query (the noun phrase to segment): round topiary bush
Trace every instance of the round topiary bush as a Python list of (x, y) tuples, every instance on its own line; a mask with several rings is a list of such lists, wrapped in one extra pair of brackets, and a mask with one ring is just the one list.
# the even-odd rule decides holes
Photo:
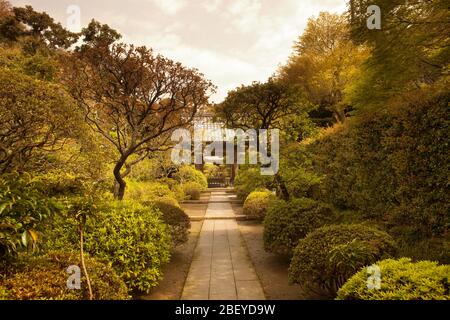
[(85, 247), (88, 252), (110, 262), (117, 273), (125, 282), (130, 290), (142, 292), (147, 292), (156, 285), (162, 277), (162, 266), (169, 261), (171, 245), (170, 230), (163, 222), (161, 212), (153, 206), (144, 206), (138, 203), (129, 201), (117, 201), (100, 207), (98, 213), (88, 219), (85, 232)]
[[(4, 280), (0, 276), (0, 299), (19, 300), (84, 300), (89, 299), (88, 287), (83, 272), (81, 272), (81, 290), (69, 290), (67, 287), (67, 281), (68, 277), (67, 268), (72, 265), (77, 265), (81, 268), (79, 253), (55, 252), (50, 252), (43, 256), (27, 258), (21, 261)], [(129, 299), (127, 288), (125, 284), (110, 266), (86, 255), (85, 261), (91, 282), (94, 300), (122, 300)]]
[(260, 190), (251, 192), (246, 199), (243, 206), (243, 214), (249, 217), (254, 218), (259, 220), (263, 220), (266, 214), (267, 209), (269, 205), (270, 200), (272, 200), (276, 197), (273, 193), (266, 189), (262, 189)]
[(304, 239), (300, 240), (294, 251), (294, 255), (289, 268), (289, 278), (292, 283), (297, 283), (313, 291), (320, 291), (320, 293), (329, 297), (334, 297), (338, 289), (357, 271), (364, 266), (370, 265), (381, 259), (389, 257), (395, 253), (395, 244), (393, 240), (387, 233), (365, 225), (356, 224), (352, 225), (335, 225), (322, 227), (308, 234)]
[(173, 175), (173, 178), (179, 182), (183, 184), (191, 182), (196, 183), (201, 187), (200, 191), (206, 190), (208, 188), (208, 184), (206, 176), (200, 171), (190, 166), (181, 166), (178, 172)]
[(403, 258), (398, 260), (389, 259), (377, 262), (376, 264), (380, 269), (380, 285), (379, 289), (369, 289), (367, 285), (367, 280), (370, 274), (366, 268), (364, 268), (350, 278), (338, 291), (337, 299), (342, 300), (450, 300), (450, 265), (438, 265), (437, 262), (425, 261), (413, 262), (408, 258)]
[(163, 221), (169, 226), (173, 245), (175, 246), (180, 245), (184, 243), (188, 240), (189, 230), (191, 226), (189, 216), (185, 212), (178, 204), (174, 199), (168, 198), (162, 198), (154, 202), (156, 207), (160, 210), (163, 215)]
[(188, 200), (199, 200), (201, 195), (202, 187), (201, 185), (195, 182), (188, 182), (182, 185), (183, 189), (184, 192)]
[(334, 213), (332, 207), (326, 204), (307, 198), (298, 198), (290, 201), (278, 200), (270, 202), (266, 217), (264, 221), (264, 246), (266, 251), (275, 253), (292, 255), (293, 250), (297, 245), (299, 240), (303, 238), (311, 231), (333, 221)]

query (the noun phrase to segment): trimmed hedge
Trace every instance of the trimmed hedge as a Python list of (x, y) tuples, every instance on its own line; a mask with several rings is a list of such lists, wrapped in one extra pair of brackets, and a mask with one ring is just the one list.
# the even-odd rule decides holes
[(380, 268), (381, 274), (380, 289), (369, 289), (367, 285), (368, 271), (364, 268), (354, 275), (342, 286), (338, 292), (337, 299), (342, 300), (450, 300), (450, 265), (438, 265), (437, 262), (425, 261), (413, 262), (408, 258), (403, 258), (398, 260), (389, 259), (377, 262), (376, 265)]
[(149, 293), (150, 289), (156, 286), (162, 277), (162, 266), (169, 261), (171, 245), (170, 230), (162, 221), (162, 214), (155, 208), (128, 201), (118, 201), (101, 207), (97, 214), (89, 219), (86, 228), (85, 243), (86, 251), (110, 262), (118, 274), (125, 282), (130, 290)]
[(259, 168), (243, 168), (238, 170), (234, 183), (234, 188), (236, 192), (238, 199), (244, 201), (248, 196), (252, 192), (258, 189), (264, 189), (269, 187), (271, 181), (271, 177), (261, 175)]
[(181, 166), (178, 171), (178, 172), (173, 175), (173, 178), (182, 184), (191, 183), (196, 183), (201, 187), (200, 191), (206, 190), (208, 188), (208, 184), (206, 176), (200, 171), (190, 166)]
[(259, 220), (263, 220), (266, 215), (266, 212), (269, 205), (270, 200), (273, 200), (276, 196), (268, 190), (262, 190), (260, 191), (254, 191), (249, 194), (244, 203), (243, 208), (243, 214), (249, 217), (251, 217)]
[(357, 271), (364, 266), (370, 265), (381, 259), (389, 257), (395, 253), (395, 244), (392, 238), (386, 233), (368, 226), (356, 224), (357, 225), (335, 225), (322, 227), (308, 234), (304, 239), (300, 240), (294, 251), (294, 255), (289, 268), (289, 278), (291, 282), (300, 284), (304, 287), (314, 291), (318, 289), (323, 294), (334, 297), (338, 289)]
[(435, 92), (430, 91), (425, 93), (418, 91), (413, 94), (393, 99), (387, 109), (375, 110), (349, 120), (344, 126), (336, 126), (308, 145), (307, 149), (312, 156), (315, 172), (324, 178), (321, 183), (322, 199), (336, 206), (363, 212), (366, 219), (373, 219), (387, 224), (388, 228), (400, 226), (413, 229), (418, 241), (428, 238), (443, 236), (449, 233), (450, 219), (450, 204), (448, 196), (448, 173), (450, 169), (448, 158), (448, 149), (450, 133), (450, 124), (448, 112), (449, 91)]
[[(43, 256), (26, 258), (19, 263), (5, 279), (0, 278), (0, 299), (17, 300), (84, 300), (89, 299), (89, 294), (86, 281), (83, 272), (81, 272), (81, 290), (69, 290), (66, 285), (68, 276), (67, 269), (70, 265), (77, 265), (81, 267), (79, 253), (54, 252), (50, 252)], [(125, 300), (129, 298), (125, 284), (110, 266), (86, 255), (85, 261), (90, 278), (93, 294), (95, 300)]]
[(195, 182), (188, 182), (184, 184), (183, 183), (182, 187), (187, 199), (192, 200), (199, 200), (200, 198), (202, 189), (203, 189), (201, 185)]
[[(111, 201), (107, 203), (99, 203), (90, 215), (88, 215), (85, 227), (85, 252), (109, 262), (116, 272), (125, 282), (130, 291), (136, 291), (147, 292), (157, 285), (162, 276), (162, 266), (168, 262), (172, 245), (169, 226), (163, 222), (163, 215), (157, 207), (151, 202), (141, 203), (129, 200)], [(61, 250), (79, 250), (79, 238), (76, 220), (67, 212), (53, 216), (47, 223), (44, 230), (45, 238), (44, 248), (50, 250), (54, 249)], [(168, 198), (172, 201), (176, 199)]]
[(305, 237), (307, 234), (315, 229), (332, 222), (334, 218), (334, 213), (332, 207), (326, 204), (307, 198), (301, 198), (288, 201), (278, 200), (270, 202), (266, 217), (264, 221), (264, 247), (266, 251), (282, 254), (287, 254), (291, 255), (299, 240)]
[(189, 232), (191, 225), (189, 217), (185, 212), (178, 204), (174, 199), (168, 198), (162, 198), (154, 202), (154, 204), (161, 212), (163, 216), (163, 221), (169, 226), (172, 240), (174, 246), (177, 246), (187, 242), (188, 238)]

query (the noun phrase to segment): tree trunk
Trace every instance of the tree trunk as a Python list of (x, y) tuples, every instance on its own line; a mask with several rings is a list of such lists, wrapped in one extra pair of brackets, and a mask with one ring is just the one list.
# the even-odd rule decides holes
[(83, 229), (84, 219), (81, 219), (81, 222), (79, 222), (80, 245), (80, 256), (83, 272), (85, 276), (88, 288), (89, 294), (89, 299), (93, 301), (93, 294), (91, 285), (91, 281), (86, 267), (84, 256), (84, 234)]
[(290, 196), (285, 183), (281, 176), (278, 174), (275, 175), (275, 180), (279, 187), (280, 191), (280, 195), (282, 199), (288, 201), (290, 197)]
[(121, 171), (124, 165), (126, 160), (122, 157), (116, 164), (114, 168), (114, 176), (116, 181), (115, 182), (114, 198), (119, 200), (123, 200), (125, 192), (126, 184), (126, 183), (122, 176)]

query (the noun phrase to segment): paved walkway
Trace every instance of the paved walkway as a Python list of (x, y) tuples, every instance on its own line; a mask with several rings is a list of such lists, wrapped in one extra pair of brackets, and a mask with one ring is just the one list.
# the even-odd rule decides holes
[(186, 300), (261, 300), (265, 299), (262, 288), (251, 262), (241, 236), (231, 205), (226, 201), (233, 196), (222, 192), (212, 192), (208, 207), (190, 268), (184, 287), (181, 299)]

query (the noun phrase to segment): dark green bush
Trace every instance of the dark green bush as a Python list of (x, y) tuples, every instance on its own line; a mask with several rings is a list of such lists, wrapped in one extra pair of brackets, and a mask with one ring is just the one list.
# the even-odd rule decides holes
[(252, 191), (259, 189), (263, 189), (269, 187), (271, 181), (271, 177), (261, 175), (260, 169), (251, 167), (249, 168), (245, 168), (239, 169), (234, 182), (234, 186), (238, 199), (244, 201)]
[(319, 290), (323, 294), (334, 297), (338, 289), (357, 271), (364, 266), (370, 265), (381, 259), (389, 257), (395, 253), (395, 244), (392, 238), (386, 233), (368, 226), (362, 225), (333, 225), (322, 227), (308, 234), (304, 239), (300, 240), (294, 251), (294, 255), (289, 270), (289, 278), (291, 282), (300, 284), (304, 287), (313, 290)]
[[(87, 218), (85, 229), (85, 251), (93, 256), (109, 262), (117, 273), (126, 283), (130, 291), (140, 291), (147, 292), (158, 283), (162, 276), (162, 266), (168, 261), (171, 247), (170, 231), (168, 226), (162, 222), (162, 214), (155, 206), (150, 204), (145, 206), (133, 201), (113, 201), (106, 203), (99, 203), (96, 210)], [(61, 250), (70, 250), (74, 251), (79, 249), (79, 239), (77, 223), (72, 214), (67, 212), (62, 212), (46, 223), (44, 233), (46, 241), (43, 247), (48, 250), (56, 249)]]
[(182, 187), (187, 199), (192, 200), (199, 200), (201, 195), (202, 187), (201, 185), (195, 182), (188, 182), (184, 184), (183, 183)]
[(86, 251), (93, 255), (110, 262), (117, 273), (125, 282), (129, 289), (143, 292), (147, 292), (156, 285), (162, 277), (162, 266), (169, 261), (171, 244), (170, 233), (167, 226), (162, 221), (161, 213), (156, 209), (150, 206), (144, 206), (135, 202), (121, 201), (102, 206), (97, 214), (89, 219), (86, 228), (85, 243)]
[(189, 217), (176, 201), (171, 198), (162, 198), (154, 202), (154, 204), (161, 212), (163, 216), (163, 221), (169, 226), (172, 240), (174, 246), (180, 245), (184, 243), (188, 240), (189, 230), (191, 225)]
[[(16, 265), (4, 279), (0, 278), (0, 299), (17, 300), (84, 300), (89, 299), (89, 294), (86, 280), (83, 273), (81, 273), (81, 290), (69, 290), (66, 285), (68, 277), (67, 268), (72, 265), (77, 265), (81, 267), (79, 253), (55, 252), (50, 252), (43, 256), (27, 258)], [(122, 300), (129, 299), (128, 293), (125, 284), (110, 266), (91, 257), (86, 256), (85, 261), (91, 282), (94, 300)]]
[(307, 198), (300, 198), (289, 201), (279, 200), (270, 202), (267, 214), (264, 223), (264, 246), (266, 251), (291, 255), (299, 240), (304, 238), (307, 234), (315, 229), (332, 222), (334, 217), (333, 209), (329, 205)]
[(173, 175), (173, 178), (182, 184), (189, 183), (196, 183), (200, 186), (201, 190), (202, 191), (207, 189), (208, 188), (208, 184), (207, 179), (204, 174), (200, 171), (190, 166), (181, 166), (178, 171), (178, 172)]
[(45, 197), (42, 192), (40, 184), (27, 175), (12, 174), (13, 175), (0, 175), (0, 258), (3, 259), (15, 255), (21, 247), (29, 247), (34, 248), (38, 240), (38, 234), (37, 230), (45, 218), (49, 217), (53, 212), (58, 211), (58, 203)]
[(361, 117), (356, 117), (343, 126), (336, 127), (308, 146), (308, 150), (313, 156), (313, 161), (316, 172), (324, 177), (321, 186), (323, 200), (340, 207), (351, 209), (365, 213), (364, 217), (386, 223), (388, 227), (407, 226), (415, 229), (418, 238), (429, 238), (448, 234), (450, 223), (450, 203), (448, 195), (448, 175), (450, 163), (448, 159), (448, 150), (450, 131), (448, 112), (448, 102), (450, 97), (448, 90), (442, 93), (420, 93), (392, 100), (388, 109), (370, 112)]
[(300, 198), (304, 197), (316, 199), (316, 200), (320, 198), (319, 192), (321, 179), (317, 172), (314, 172), (312, 164), (310, 151), (308, 149), (306, 144), (300, 144), (296, 142), (287, 145), (283, 147), (280, 157), (280, 167), (279, 176), (284, 184), (291, 198)]
[(263, 220), (266, 214), (267, 209), (269, 205), (269, 202), (275, 198), (274, 194), (268, 190), (262, 190), (260, 191), (254, 191), (249, 194), (244, 203), (243, 210), (243, 214), (249, 217), (254, 218), (259, 220)]
[(339, 290), (337, 295), (337, 299), (342, 300), (450, 300), (450, 265), (438, 265), (437, 262), (425, 261), (413, 262), (408, 258), (403, 258), (398, 260), (389, 259), (377, 262), (376, 265), (380, 268), (381, 276), (380, 289), (369, 289), (367, 285), (367, 280), (370, 275), (365, 267), (350, 278)]

